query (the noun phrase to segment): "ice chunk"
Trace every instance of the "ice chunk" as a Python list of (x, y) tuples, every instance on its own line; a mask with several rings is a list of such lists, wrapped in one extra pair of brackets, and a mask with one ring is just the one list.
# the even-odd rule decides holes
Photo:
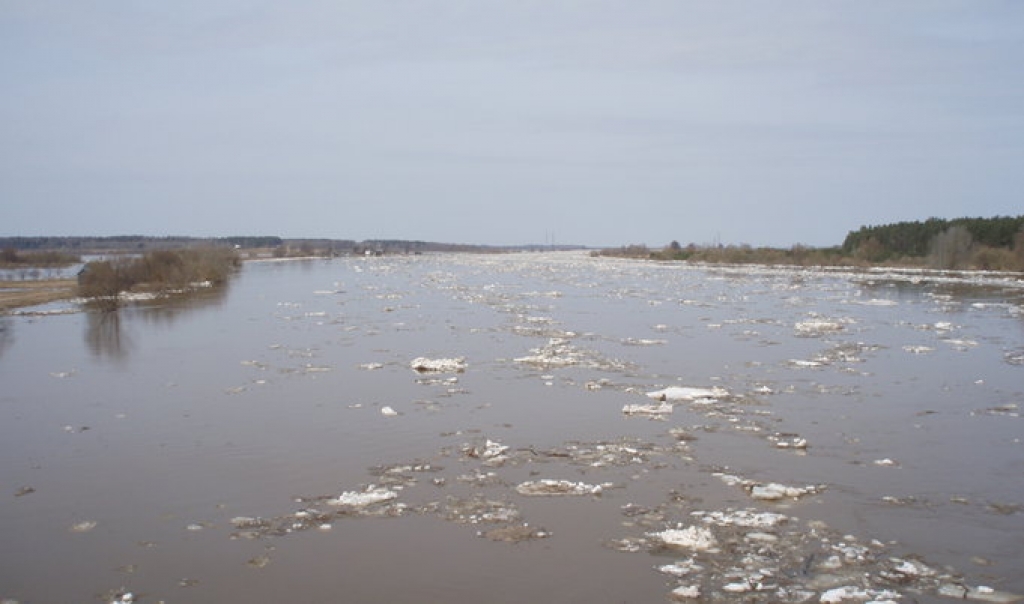
[(844, 586), (828, 590), (820, 596), (820, 602), (828, 604), (839, 604), (843, 602), (866, 602), (870, 601), (878, 603), (882, 601), (891, 601), (899, 599), (902, 596), (898, 593), (890, 590), (883, 590), (863, 589), (852, 586)]
[(748, 528), (771, 528), (786, 523), (789, 519), (786, 515), (770, 512), (761, 512), (750, 509), (742, 510), (717, 511), (709, 512), (694, 512), (693, 515), (702, 518), (704, 522), (720, 526), (736, 526)]
[(718, 399), (727, 397), (729, 394), (727, 390), (717, 387), (708, 389), (704, 388), (676, 386), (672, 386), (656, 391), (648, 392), (647, 396), (654, 399), (664, 401), (692, 401), (700, 399)]
[(897, 563), (893, 570), (897, 573), (907, 576), (921, 577), (934, 576), (937, 572), (928, 566), (916, 560), (906, 560), (898, 559), (893, 561)]
[(809, 368), (820, 367), (824, 365), (822, 361), (811, 360), (791, 359), (787, 362), (792, 366), (802, 368)]
[(381, 408), (381, 414), (389, 417), (398, 415), (398, 412), (393, 409), (393, 408), (389, 406), (385, 406)]
[(452, 373), (465, 371), (467, 364), (464, 357), (431, 359), (424, 357), (418, 357), (411, 362), (411, 368), (416, 371), (422, 373)]
[(671, 595), (673, 599), (678, 601), (691, 599), (694, 600), (700, 599), (701, 595), (699, 586), (693, 585), (688, 586), (679, 586), (672, 590)]
[(713, 533), (707, 528), (694, 525), (681, 529), (668, 529), (650, 534), (650, 536), (660, 539), (666, 546), (701, 551), (706, 551), (715, 549), (718, 543)]
[(362, 492), (352, 491), (343, 492), (338, 498), (328, 500), (327, 504), (335, 506), (364, 507), (377, 503), (388, 501), (397, 498), (397, 492), (388, 489), (376, 487), (372, 485)]
[(798, 498), (810, 494), (818, 493), (819, 488), (814, 486), (794, 487), (776, 483), (769, 483), (762, 485), (754, 485), (750, 491), (750, 495), (755, 499), (770, 501), (774, 501), (786, 498)]
[(482, 445), (478, 444), (472, 445), (468, 444), (463, 446), (462, 450), (468, 457), (492, 460), (500, 458), (505, 460), (504, 454), (509, 451), (510, 447), (499, 442), (488, 439), (486, 439)]
[(994, 602), (1002, 604), (1009, 604), (1024, 601), (1024, 596), (1017, 594), (999, 591), (987, 586), (979, 586), (968, 590), (965, 597), (970, 600), (989, 602)]
[(76, 533), (83, 533), (88, 532), (92, 530), (97, 526), (97, 522), (93, 521), (82, 521), (72, 525), (69, 530)]
[(753, 590), (753, 586), (747, 581), (740, 581), (726, 584), (722, 586), (723, 591), (733, 593), (742, 593)]
[(610, 484), (594, 485), (581, 482), (574, 482), (566, 480), (548, 479), (523, 482), (515, 488), (521, 495), (534, 496), (577, 495), (600, 495)]
[(628, 415), (661, 415), (670, 414), (673, 410), (673, 404), (664, 401), (657, 404), (628, 404), (623, 407), (622, 412)]
[(694, 562), (693, 558), (689, 560), (678, 561), (673, 564), (668, 564), (657, 567), (657, 571), (676, 577), (682, 577), (694, 573), (702, 572), (704, 568)]
[(816, 336), (840, 332), (845, 328), (841, 322), (821, 319), (815, 319), (797, 323), (796, 322), (795, 329), (798, 335), (807, 336)]

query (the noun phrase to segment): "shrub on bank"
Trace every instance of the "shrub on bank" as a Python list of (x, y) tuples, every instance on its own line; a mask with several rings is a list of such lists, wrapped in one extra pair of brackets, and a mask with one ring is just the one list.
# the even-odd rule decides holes
[(203, 248), (168, 251), (164, 250), (150, 252), (138, 257), (129, 257), (90, 262), (84, 267), (79, 279), (79, 291), (82, 296), (90, 299), (94, 305), (104, 308), (117, 308), (120, 293), (128, 291), (143, 291), (157, 293), (165, 293), (187, 290), (201, 283), (223, 284), (240, 265), (240, 260), (233, 250), (222, 248)]

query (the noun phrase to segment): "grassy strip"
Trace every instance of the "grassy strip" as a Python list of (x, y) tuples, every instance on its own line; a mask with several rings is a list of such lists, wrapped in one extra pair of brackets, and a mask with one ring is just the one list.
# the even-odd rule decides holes
[(44, 304), (51, 302), (75, 298), (78, 294), (76, 281), (72, 279), (61, 279), (57, 280), (25, 281), (0, 281), (0, 312), (5, 312), (13, 309)]

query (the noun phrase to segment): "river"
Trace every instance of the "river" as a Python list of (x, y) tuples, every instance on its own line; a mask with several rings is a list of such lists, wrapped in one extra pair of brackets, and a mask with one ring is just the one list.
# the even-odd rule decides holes
[(442, 255), (248, 262), (228, 286), (181, 300), (129, 306), (105, 315), (58, 304), (0, 318), (0, 598), (7, 602), (665, 602), (946, 601), (951, 598), (1013, 602), (1024, 590), (1024, 436), (1024, 282), (1012, 276), (916, 271), (693, 266), (559, 254)]

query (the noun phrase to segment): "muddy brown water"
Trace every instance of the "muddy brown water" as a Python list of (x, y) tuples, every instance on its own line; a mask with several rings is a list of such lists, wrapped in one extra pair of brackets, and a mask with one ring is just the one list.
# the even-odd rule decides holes
[[(1024, 399), (1024, 287), (1011, 277), (753, 268), (691, 267), (556, 254), (450, 255), (249, 263), (228, 287), (183, 300), (127, 307), (111, 316), (56, 305), (0, 319), (0, 597), (22, 603), (115, 601), (129, 591), (136, 602), (663, 602), (679, 587), (696, 588), (704, 601), (821, 601), (847, 586), (876, 599), (931, 603), (961, 587), (980, 599), (1024, 593), (1024, 433), (1019, 415)], [(725, 390), (719, 397), (673, 402), (668, 413), (625, 415), (623, 406), (659, 403), (644, 394), (670, 386)], [(655, 533), (694, 525), (710, 527), (718, 548), (666, 547)], [(758, 529), (719, 525), (699, 513), (735, 514), (737, 510), (783, 514), (784, 524)], [(526, 496), (516, 486), (543, 479), (600, 488), (587, 494)], [(416, 358), (465, 360), (463, 371), (419, 373), (409, 365)], [(770, 501), (752, 498), (754, 487), (775, 483), (811, 491)], [(690, 561), (700, 568), (680, 577), (657, 567)], [(342, 494), (381, 497), (365, 505), (342, 505)]]

